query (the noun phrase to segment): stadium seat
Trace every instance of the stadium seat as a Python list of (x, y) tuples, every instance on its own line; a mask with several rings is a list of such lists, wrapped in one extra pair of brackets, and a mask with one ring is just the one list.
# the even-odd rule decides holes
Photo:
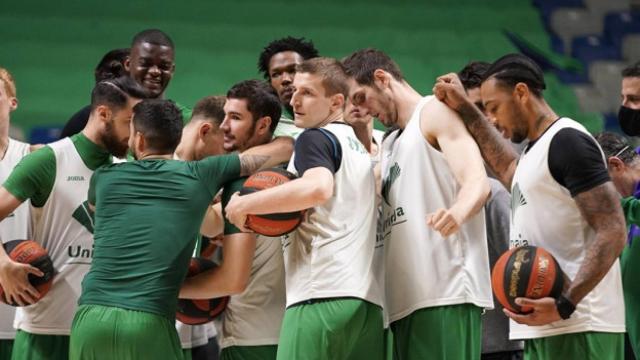
[(640, 34), (632, 34), (624, 37), (622, 44), (622, 55), (624, 59), (630, 62), (635, 62), (640, 61)]
[(591, 85), (576, 85), (572, 87), (574, 92), (577, 98), (580, 108), (584, 112), (597, 112), (601, 113), (609, 111), (609, 105), (596, 88)]
[(572, 38), (583, 35), (598, 34), (602, 32), (602, 18), (595, 17), (587, 9), (573, 8), (559, 8), (552, 13), (550, 27), (563, 41), (565, 45), (565, 52), (569, 54), (571, 53), (571, 42)]
[(584, 0), (586, 8), (590, 9), (590, 12), (599, 17), (602, 17), (606, 14), (610, 12), (621, 11), (628, 11), (630, 6), (630, 0)]
[(598, 60), (620, 60), (620, 49), (608, 43), (602, 38), (596, 35), (589, 35), (574, 38), (571, 45), (572, 51), (572, 56), (580, 60), (586, 68), (592, 62)]
[(58, 126), (37, 126), (32, 128), (30, 134), (29, 139), (29, 143), (34, 144), (47, 144), (55, 141), (59, 139), (62, 131), (62, 127)]
[(589, 76), (594, 85), (603, 96), (608, 105), (609, 110), (612, 112), (617, 112), (620, 104), (620, 86), (622, 79), (621, 72), (627, 65), (626, 63), (617, 61), (596, 61), (591, 64), (589, 71)]
[(620, 47), (624, 36), (628, 34), (640, 33), (640, 12), (633, 12), (625, 11), (623, 12), (617, 12), (606, 14), (604, 21), (604, 35), (613, 45)]

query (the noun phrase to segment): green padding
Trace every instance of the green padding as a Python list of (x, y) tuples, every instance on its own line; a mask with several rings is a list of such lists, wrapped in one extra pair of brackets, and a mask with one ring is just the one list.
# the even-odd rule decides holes
[[(259, 52), (271, 40), (289, 35), (312, 39), (322, 55), (341, 58), (359, 48), (376, 47), (386, 51), (398, 62), (410, 83), (425, 95), (430, 93), (435, 78), (444, 73), (457, 71), (471, 60), (493, 61), (500, 56), (516, 50), (502, 34), (503, 28), (518, 33), (545, 51), (550, 51), (549, 40), (537, 11), (528, 0), (494, 0), (487, 2), (472, 0), (457, 0), (453, 5), (449, 0), (349, 1), (337, 0), (265, 1), (253, 0), (243, 1), (223, 0), (214, 2), (199, 0), (184, 2), (161, 0), (150, 6), (144, 3), (121, 0), (112, 0), (107, 6), (104, 2), (93, 0), (64, 3), (27, 0), (4, 4), (0, 19), (0, 32), (4, 35), (0, 50), (0, 66), (8, 68), (16, 78), (20, 107), (12, 116), (12, 123), (28, 132), (33, 126), (62, 125), (74, 113), (89, 102), (93, 81), (93, 68), (107, 50), (129, 46), (133, 35), (144, 28), (160, 28), (169, 33), (176, 45), (176, 71), (165, 96), (189, 107), (206, 95), (223, 94), (236, 82), (250, 78), (262, 78), (256, 67)], [(546, 96), (553, 104), (563, 104), (558, 111), (567, 114), (578, 114), (576, 99), (565, 101), (571, 91), (565, 85), (559, 85), (559, 90), (553, 90)]]

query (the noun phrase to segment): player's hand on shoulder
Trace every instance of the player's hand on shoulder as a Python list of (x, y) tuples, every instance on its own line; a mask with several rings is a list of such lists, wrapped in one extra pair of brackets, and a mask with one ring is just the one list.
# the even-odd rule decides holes
[(455, 73), (448, 73), (450, 74), (443, 75), (437, 78), (436, 82), (433, 88), (433, 93), (436, 97), (436, 98), (444, 103), (452, 109), (458, 111), (465, 105), (470, 104), (467, 94), (457, 74)]
[(551, 297), (545, 297), (540, 299), (516, 298), (515, 303), (523, 307), (533, 308), (533, 310), (526, 314), (518, 314), (503, 308), (503, 310), (506, 315), (518, 323), (533, 326), (540, 326), (549, 324), (563, 319), (558, 312), (555, 299)]
[(242, 205), (243, 201), (239, 195), (239, 192), (235, 192), (232, 196), (230, 200), (225, 208), (225, 213), (228, 220), (240, 230), (244, 232), (252, 232), (245, 226), (247, 218), (247, 213), (242, 209)]
[(45, 276), (40, 270), (28, 264), (19, 263), (8, 258), (0, 263), (0, 284), (4, 292), (4, 296), (8, 303), (16, 303), (20, 306), (25, 306), (35, 303), (40, 296), (39, 292), (29, 283), (28, 278), (29, 273), (39, 277)]
[(461, 225), (463, 221), (460, 216), (456, 214), (450, 209), (442, 209), (442, 208), (432, 213), (427, 215), (426, 220), (428, 226), (434, 230), (439, 232), (443, 237), (447, 237), (455, 233), (459, 230)]

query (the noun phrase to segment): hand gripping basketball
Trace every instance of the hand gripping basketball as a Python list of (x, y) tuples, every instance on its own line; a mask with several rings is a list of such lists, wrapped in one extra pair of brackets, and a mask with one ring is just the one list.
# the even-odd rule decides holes
[(35, 303), (41, 296), (39, 292), (31, 285), (28, 278), (29, 274), (41, 277), (45, 275), (40, 270), (28, 264), (24, 264), (14, 261), (8, 257), (0, 263), (0, 284), (4, 291), (4, 295), (7, 302), (21, 306), (26, 306)]

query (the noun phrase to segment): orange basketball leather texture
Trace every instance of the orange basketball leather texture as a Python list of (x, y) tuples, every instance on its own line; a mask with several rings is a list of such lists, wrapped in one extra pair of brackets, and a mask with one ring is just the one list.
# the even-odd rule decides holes
[[(293, 231), (299, 226), (304, 217), (305, 211), (294, 211), (296, 212), (259, 215), (248, 215), (246, 223), (247, 227), (259, 234), (272, 237), (284, 235)], [(249, 177), (245, 182), (240, 194), (243, 195), (280, 185), (295, 179), (295, 175), (281, 168), (273, 168), (260, 171)]]
[[(29, 282), (37, 289), (40, 295), (39, 300), (47, 294), (51, 287), (55, 273), (53, 263), (46, 250), (36, 242), (32, 240), (13, 240), (4, 244), (4, 249), (12, 260), (21, 263), (29, 264), (37, 268), (44, 273), (44, 276), (38, 277), (32, 274), (28, 275)], [(18, 306), (17, 304), (8, 302), (5, 297), (4, 290), (0, 286), (0, 300), (3, 302), (13, 306)]]
[[(211, 321), (222, 313), (226, 308), (229, 301), (229, 296), (211, 299), (179, 299), (176, 314), (176, 318), (183, 323), (190, 325), (200, 325)], [(204, 258), (191, 258), (187, 277), (192, 277), (202, 272), (216, 267), (216, 264), (209, 260)]]
[(564, 283), (564, 275), (559, 265), (553, 256), (544, 249), (533, 246), (524, 246), (511, 249), (502, 254), (494, 266), (492, 273), (492, 287), (495, 295), (500, 304), (510, 311), (517, 313), (529, 313), (532, 309), (528, 307), (521, 307), (515, 303), (515, 298), (522, 297), (536, 299), (547, 297), (558, 298), (561, 294)]

